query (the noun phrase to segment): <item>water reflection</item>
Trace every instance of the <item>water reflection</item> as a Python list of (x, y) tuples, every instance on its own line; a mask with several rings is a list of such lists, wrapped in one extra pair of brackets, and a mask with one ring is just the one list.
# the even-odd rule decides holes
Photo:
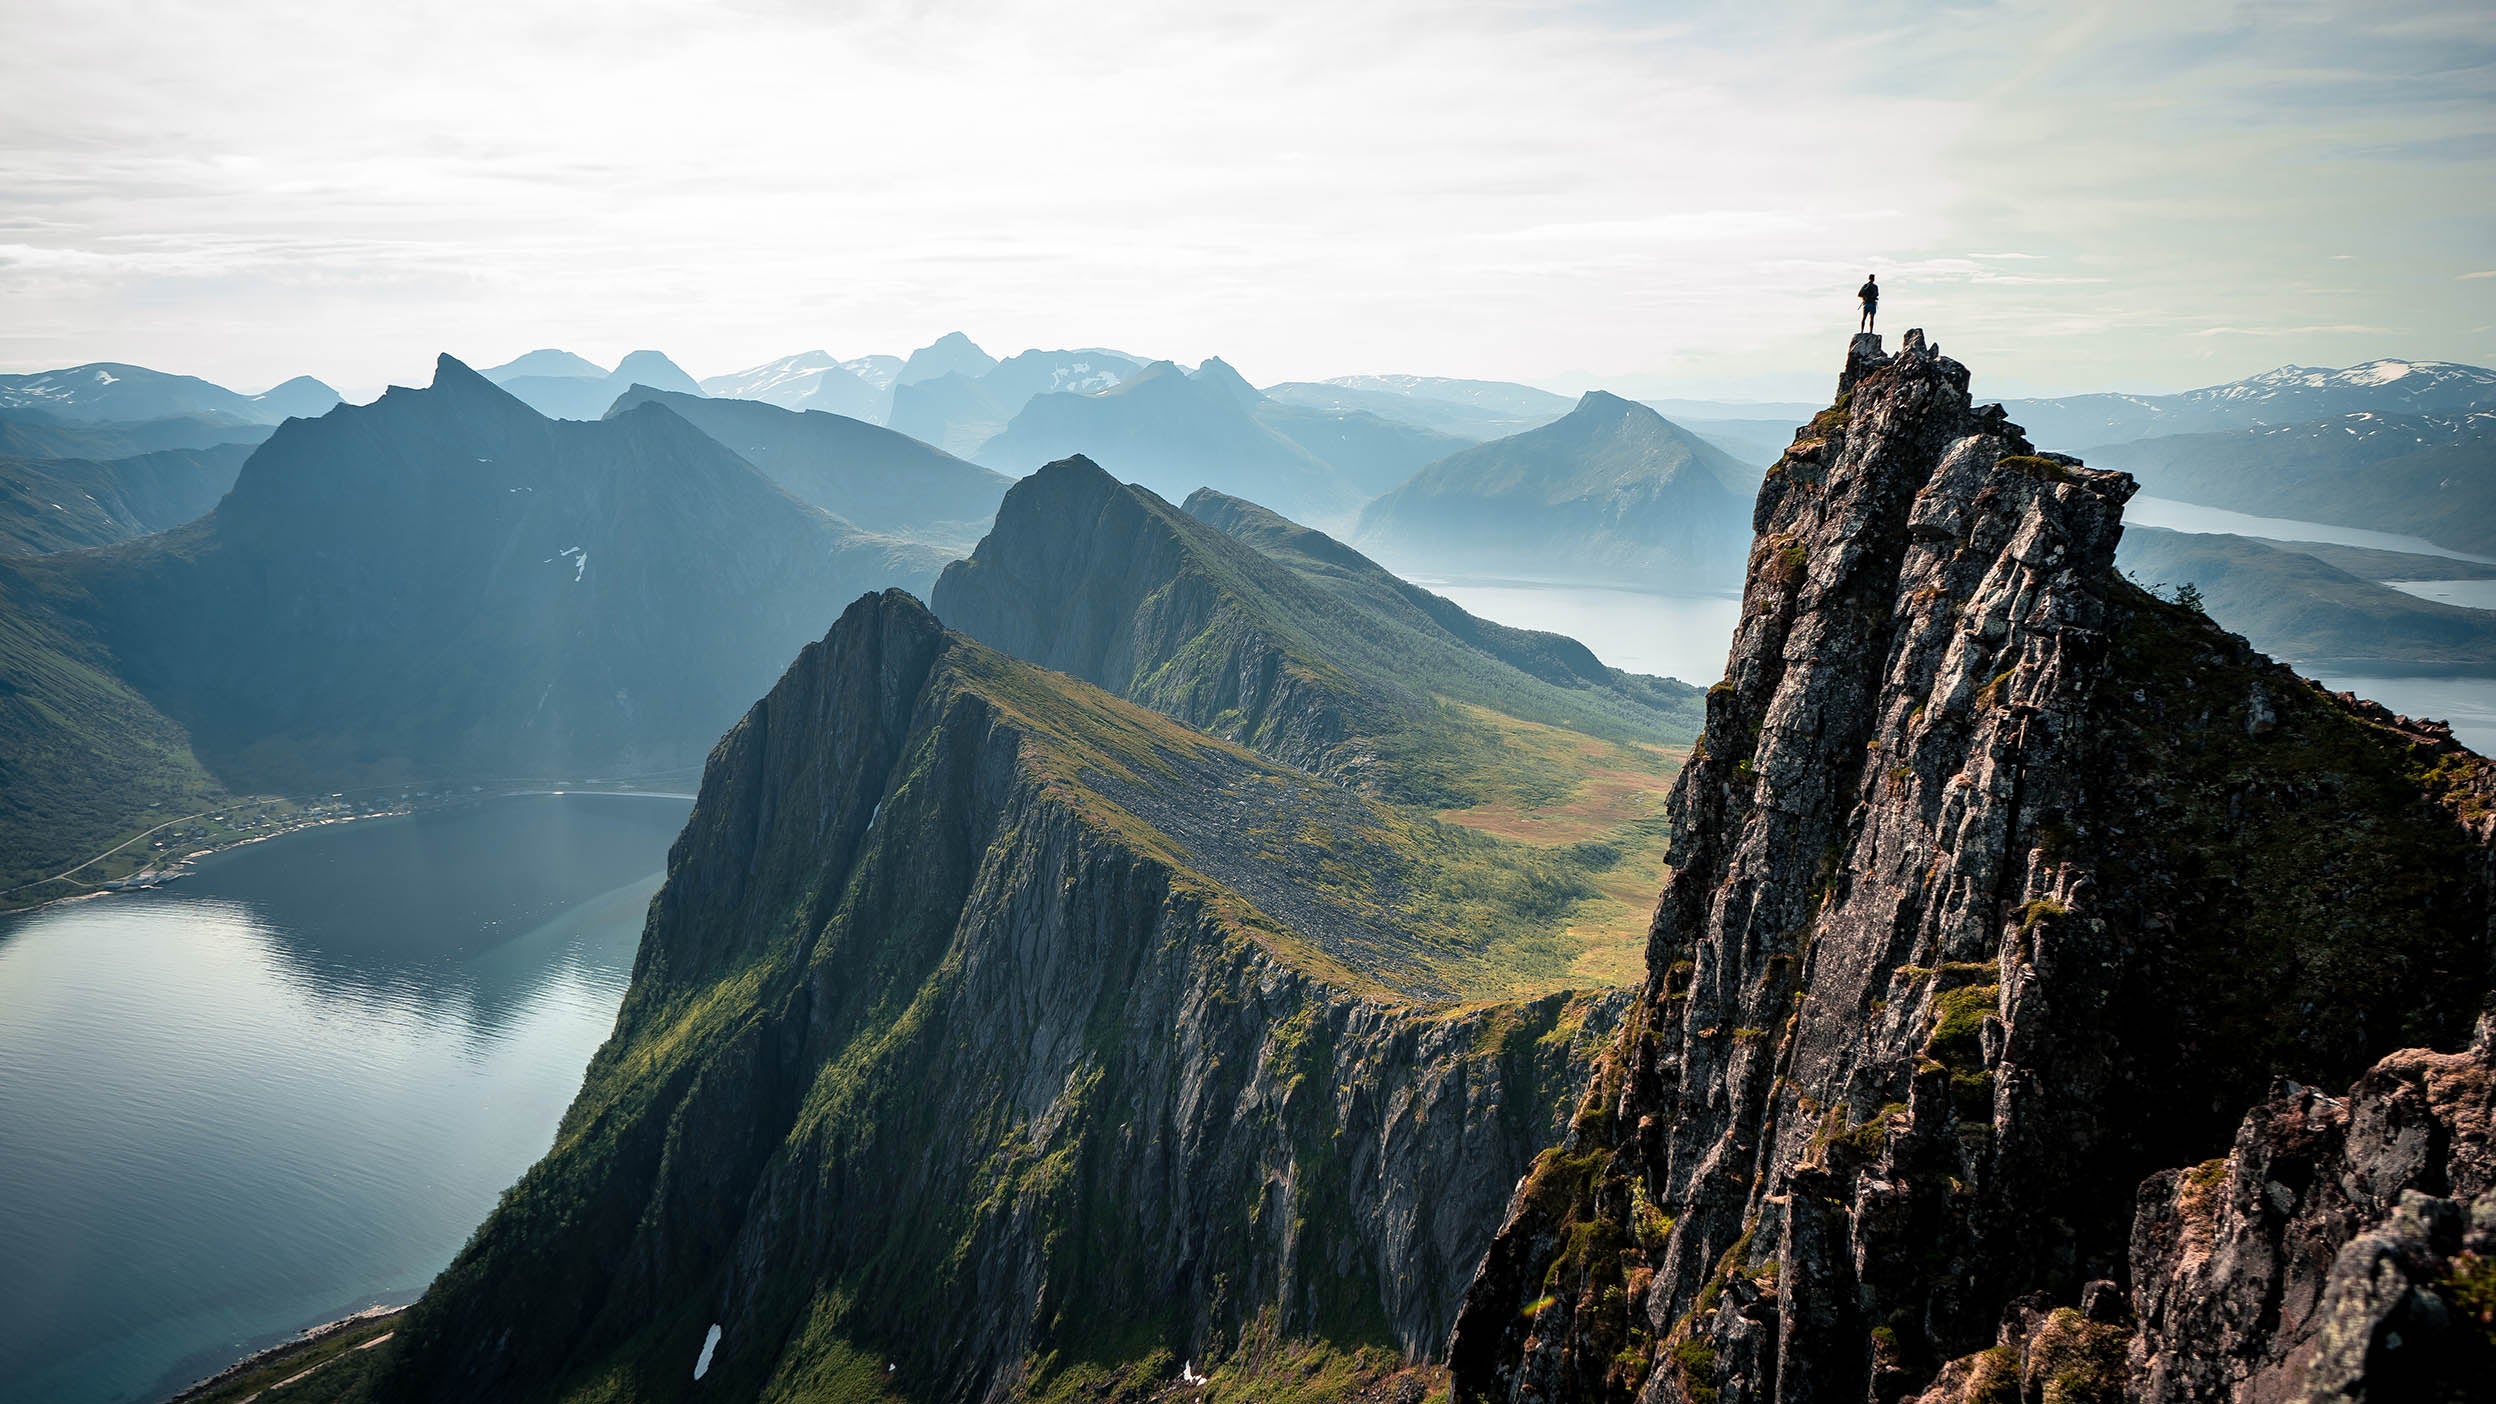
[(313, 831), (221, 856), (175, 889), (53, 908), (0, 924), (0, 1200), (0, 1378), (9, 1396), (83, 1402), (151, 1398), (297, 1328), (372, 1300), (411, 1297), (446, 1262), (504, 1187), (543, 1150), (623, 995), (642, 918), (685, 803), (609, 796), (545, 796)]

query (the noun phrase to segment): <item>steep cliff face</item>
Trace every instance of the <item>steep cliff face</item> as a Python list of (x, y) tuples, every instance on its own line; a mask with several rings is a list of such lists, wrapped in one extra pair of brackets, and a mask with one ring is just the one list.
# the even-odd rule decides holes
[[(2136, 1397), (2151, 1404), (2247, 1399), (2459, 1401), (2482, 1397), (2496, 1373), (2496, 1293), (2496, 1022), (2483, 1018), (2469, 1046), (2455, 1054), (2410, 1049), (2386, 1058), (2339, 1098), (2288, 1082), (2247, 1117), (2227, 1155), (2191, 1169), (2163, 1171), (2143, 1184), (2130, 1257), (2138, 1326), (2125, 1348)], [(2031, 1332), (2010, 1341), (2025, 1356)]]
[(1217, 1396), (1277, 1354), (1376, 1374), (1437, 1346), (1515, 1178), (1561, 1125), (1620, 1000), (1422, 1005), (1362, 972), (1379, 940), (1428, 934), (1220, 878), (1265, 844), (1358, 845), (1375, 808), (1314, 778), (948, 632), (907, 595), (863, 598), (719, 744), (653, 910), (624, 1007), (547, 1159), (523, 1178), (394, 1339), (376, 1395), (389, 1399), (990, 1398), (1143, 1394), (1194, 1362), (1215, 1372)]
[(1670, 875), (1650, 934), (1648, 984), (1566, 1140), (1519, 1188), (1450, 1344), (1460, 1397), (1477, 1399), (1898, 1400), (1994, 1344), (2008, 1314), (2070, 1305), (2046, 1356), (2095, 1359), (2122, 1331), (2076, 1311), (2118, 1316), (2131, 1248), (2135, 1187), (2154, 1170), (2212, 1155), (2274, 1075), (2342, 1082), (2394, 1047), (2459, 1043), (2487, 984), (2489, 909), (2486, 767), (2443, 734), (2325, 695), (2190, 611), (2150, 598), (2111, 567), (2130, 479), (2035, 450), (1997, 408), (1971, 404), (1965, 369), (1910, 332), (1895, 357), (1857, 337), (1833, 407), (1806, 426), (1761, 487), (1742, 618), (1699, 745), (1676, 785)]

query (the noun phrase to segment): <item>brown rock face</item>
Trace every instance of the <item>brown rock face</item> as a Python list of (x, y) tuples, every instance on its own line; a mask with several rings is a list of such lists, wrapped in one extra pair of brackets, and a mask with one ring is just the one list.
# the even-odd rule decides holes
[(2485, 991), (2489, 945), (2488, 776), (2446, 733), (2327, 696), (2208, 621), (2124, 582), (2111, 564), (2132, 479), (2034, 449), (1998, 409), (1970, 403), (1967, 371), (1911, 331), (1894, 357), (1871, 335), (1854, 339), (1836, 404), (1809, 424), (1762, 485), (1742, 618), (1702, 738), (1676, 789), (1673, 845), (1641, 999), (1566, 1139), (1523, 1182), (1458, 1319), (1449, 1352), (1460, 1399), (1693, 1401), (2116, 1398), (2137, 1372), (2122, 1284), (2140, 1259), (2132, 1212), (2143, 1176), (2224, 1150), (2233, 1123), (2277, 1075), (2341, 1083), (2404, 1044), (2458, 1045)]

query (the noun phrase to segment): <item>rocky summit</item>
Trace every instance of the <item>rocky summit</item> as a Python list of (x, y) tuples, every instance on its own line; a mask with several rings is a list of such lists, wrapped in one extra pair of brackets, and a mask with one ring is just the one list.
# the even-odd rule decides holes
[(2113, 568), (2131, 478), (2035, 448), (1999, 408), (1970, 401), (1967, 369), (1911, 330), (1894, 356), (1871, 334), (1854, 339), (1833, 406), (1806, 425), (1760, 489), (1741, 620), (1700, 741), (1674, 790), (1669, 872), (1649, 936), (1647, 981), (1564, 1140), (1521, 1182), (1448, 1345), (1458, 1400), (1876, 1401), (2428, 1399), (2482, 1397), (2492, 1301), (2488, 1033), (2471, 1034), (2489, 982), (2491, 773), (2445, 731), (2319, 690), (2185, 606), (2151, 596)]

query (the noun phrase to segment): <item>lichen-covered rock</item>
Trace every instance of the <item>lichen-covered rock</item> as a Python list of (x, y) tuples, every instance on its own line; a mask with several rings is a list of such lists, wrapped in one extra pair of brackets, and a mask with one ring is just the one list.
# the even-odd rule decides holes
[(2487, 767), (2441, 732), (2328, 697), (2188, 608), (2151, 598), (2111, 565), (2132, 480), (2035, 449), (1998, 409), (1971, 403), (1966, 370), (1909, 332), (1895, 357), (1856, 337), (1834, 406), (1807, 425), (1761, 486), (1743, 614), (1700, 743), (1676, 786), (1672, 864), (1650, 938), (1648, 983), (1563, 1145), (1536, 1164), (1485, 1259), (1449, 1346), (1460, 1399), (1770, 1401), (2103, 1397), (2124, 1375), (2118, 1312), (2138, 1183), (2156, 1169), (2209, 1155), (2274, 1075), (2344, 1080), (2403, 1044), (2459, 1042), (2487, 985), (2490, 900)]
[(2496, 1021), (2483, 1021), (2469, 1047), (2451, 1055), (2410, 1049), (2386, 1058), (2339, 1097), (2289, 1084), (2247, 1116), (2228, 1155), (2193, 1168), (2154, 1175), (2142, 1187), (2130, 1255), (2139, 1328), (2130, 1350), (2144, 1402), (2474, 1398), (2461, 1385), (2496, 1380), (2496, 1294), (2496, 1143)]

